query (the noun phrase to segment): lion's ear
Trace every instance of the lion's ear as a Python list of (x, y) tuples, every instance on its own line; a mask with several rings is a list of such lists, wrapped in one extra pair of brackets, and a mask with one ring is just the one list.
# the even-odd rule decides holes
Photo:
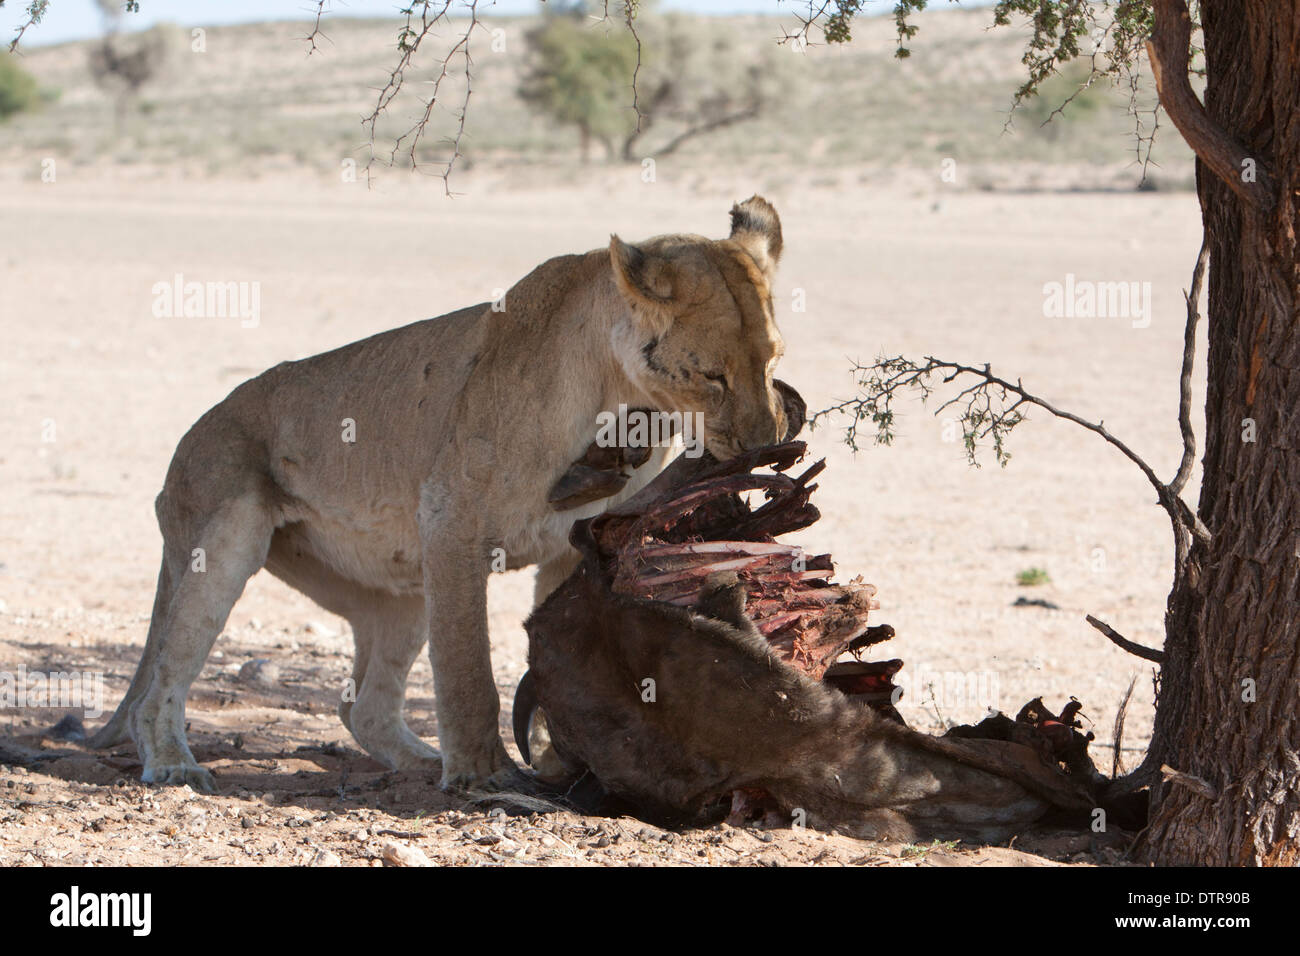
[(730, 211), (731, 223), (731, 233), (729, 238), (744, 247), (763, 272), (770, 282), (773, 278), (783, 247), (780, 219), (774, 207), (761, 196), (756, 195), (743, 202), (735, 204)]
[(616, 235), (611, 235), (609, 249), (614, 276), (620, 292), (639, 313), (665, 325), (671, 322), (671, 314), (668, 308), (672, 300), (673, 289), (671, 264), (665, 259), (624, 242)]

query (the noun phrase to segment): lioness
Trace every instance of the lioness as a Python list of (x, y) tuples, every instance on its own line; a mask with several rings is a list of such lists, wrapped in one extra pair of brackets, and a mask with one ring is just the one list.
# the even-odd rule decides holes
[(407, 728), (402, 715), (407, 674), (426, 638), (434, 675), (443, 787), (502, 787), (517, 773), (498, 735), (499, 701), (491, 670), (486, 609), (486, 577), (502, 550), (509, 569), (538, 565), (535, 598), (545, 598), (578, 562), (566, 538), (571, 524), (635, 493), (665, 464), (669, 449), (658, 449), (617, 496), (559, 513), (548, 506), (548, 490), (593, 440), (598, 413), (623, 405), (704, 414), (704, 446), (721, 460), (780, 439), (787, 430), (772, 371), (784, 348), (773, 317), (770, 284), (783, 246), (778, 215), (768, 201), (756, 196), (733, 207), (728, 240), (669, 234), (633, 246), (612, 235), (608, 248), (548, 260), (511, 287), (502, 304), (485, 303), (387, 332), (299, 362), (284, 362), (240, 386), (199, 419), (179, 443), (155, 507), (165, 544), (152, 617), (140, 665), (118, 710), (91, 743), (102, 748), (133, 737), (143, 762), (142, 780), (214, 791), (214, 780), (190, 752), (185, 735), (185, 697), (250, 576), (262, 567), (351, 623), (355, 635), (354, 698), (342, 702), (339, 715), (360, 746), (390, 768), (439, 767), (439, 754)]

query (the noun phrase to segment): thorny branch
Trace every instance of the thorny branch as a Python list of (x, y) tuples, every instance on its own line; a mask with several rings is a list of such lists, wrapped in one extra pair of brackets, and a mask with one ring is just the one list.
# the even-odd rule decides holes
[(801, 50), (805, 49), (810, 43), (809, 34), (814, 25), (829, 15), (831, 6), (835, 5), (836, 0), (824, 0), (820, 4), (813, 0), (807, 2), (808, 12), (806, 16), (796, 13), (792, 14), (799, 23), (793, 32), (783, 28), (783, 37), (777, 42), (781, 45), (793, 43)]
[[(1190, 289), (1185, 294), (1187, 313), (1180, 381), (1179, 424), (1184, 447), (1177, 473), (1169, 483), (1162, 482), (1145, 460), (1105, 428), (1104, 421), (1092, 422), (1057, 407), (1025, 389), (1020, 378), (1013, 382), (993, 374), (989, 363), (980, 368), (927, 356), (919, 363), (902, 356), (878, 358), (872, 365), (853, 364), (861, 394), (815, 413), (809, 420), (811, 426), (834, 415), (848, 415), (844, 441), (856, 452), (863, 422), (875, 427), (875, 443), (890, 445), (895, 435), (894, 399), (904, 392), (918, 392), (924, 405), (939, 388), (961, 380), (963, 387), (936, 407), (935, 416), (951, 408), (960, 408), (959, 422), (968, 461), (977, 468), (979, 443), (990, 438), (996, 460), (1004, 467), (1011, 458), (1005, 444), (1008, 433), (1025, 419), (1024, 406), (1038, 406), (1058, 418), (1072, 422), (1098, 435), (1137, 465), (1157, 493), (1158, 502), (1170, 517), (1175, 541), (1175, 584), (1184, 573), (1192, 538), (1208, 544), (1210, 531), (1180, 496), (1193, 468), (1197, 444), (1191, 422), (1192, 396), (1191, 382), (1201, 294), (1208, 254), (1204, 245), (1197, 258)], [(1162, 663), (1163, 653), (1129, 641), (1108, 625), (1090, 615), (1086, 620), (1116, 645), (1144, 659)]]
[(322, 31), (322, 25), (321, 21), (330, 0), (314, 0), (316, 7), (312, 31), (303, 39), (308, 45), (307, 55), (312, 55), (318, 48), (317, 39), (329, 41)]
[[(635, 112), (637, 121), (634, 135), (642, 132), (642, 124), (645, 117), (640, 107), (638, 82), (642, 64), (642, 42), (635, 25), (635, 20), (639, 10), (640, 0), (623, 0), (623, 18), (626, 26), (635, 43), (636, 53), (636, 61), (631, 81), (632, 97), (631, 109)], [(599, 22), (609, 21), (609, 0), (603, 0), (603, 14)]]
[[(469, 41), (479, 24), (478, 0), (460, 0), (471, 20), (441, 60), (438, 76), (431, 81), (432, 89), (421, 114), (414, 124), (395, 139), (389, 154), (389, 165), (395, 162), (399, 152), (405, 153), (414, 169), (418, 168), (417, 149), (440, 97), (443, 84), (449, 77), (454, 59), (461, 60), (464, 77), (464, 94), (460, 104), (456, 134), (449, 141), (451, 152), (441, 174), (447, 196), (451, 195), (449, 177), (456, 161), (460, 156), (472, 86), (472, 59)], [(414, 61), (422, 45), (438, 26), (450, 23), (449, 11), (455, 0), (442, 0), (440, 7), (436, 0), (420, 0), (401, 10), (406, 19), (398, 34), (398, 62), (377, 97), (374, 109), (361, 122), (368, 131), (370, 156), (365, 167), (369, 184), (375, 159), (376, 125), (380, 116), (398, 96), (406, 80), (406, 70), (414, 68)]]
[[(482, 25), (479, 13), (479, 0), (458, 0), (469, 17), (469, 24), (456, 34), (453, 43), (440, 60), (438, 75), (431, 81), (432, 89), (417, 120), (394, 141), (388, 157), (390, 166), (402, 153), (414, 169), (418, 168), (417, 150), (431, 121), (445, 82), (453, 72), (453, 63), (458, 62), (463, 75), (464, 93), (455, 114), (457, 118), (455, 133), (446, 140), (451, 151), (440, 173), (447, 196), (451, 196), (450, 175), (461, 153), (473, 83), (470, 41), (476, 29)], [(421, 48), (440, 25), (450, 25), (452, 9), (457, 0), (419, 0), (400, 11), (407, 18), (398, 35), (398, 61), (377, 96), (374, 107), (361, 123), (367, 131), (370, 156), (366, 164), (367, 183), (371, 182), (376, 143), (376, 128), (379, 118), (399, 95), (406, 80), (407, 71), (413, 69)], [(644, 119), (638, 97), (638, 81), (642, 63), (642, 43), (635, 24), (641, 0), (619, 0), (622, 5), (622, 18), (636, 45), (636, 63), (631, 80), (632, 108), (636, 114), (638, 131)], [(312, 41), (319, 32), (319, 15), (327, 0), (314, 0), (319, 4), (316, 28), (307, 40)], [(608, 20), (610, 0), (605, 0), (600, 20)]]
[(1105, 428), (1104, 421), (1095, 423), (1060, 408), (1026, 390), (1020, 380), (1012, 382), (993, 374), (988, 364), (978, 368), (927, 356), (921, 364), (901, 356), (881, 359), (870, 365), (855, 364), (853, 371), (865, 393), (821, 410), (810, 418), (812, 425), (833, 414), (848, 414), (853, 418), (846, 429), (845, 442), (857, 451), (860, 423), (868, 420), (876, 426), (875, 443), (889, 445), (894, 438), (894, 400), (902, 391), (918, 391), (924, 404), (939, 386), (949, 384), (964, 376), (975, 381), (935, 408), (936, 415), (956, 405), (963, 406), (960, 421), (968, 462), (978, 467), (978, 442), (991, 437), (997, 462), (1004, 466), (1011, 459), (1004, 442), (1010, 431), (1025, 419), (1021, 407), (1032, 404), (1097, 434), (1137, 465), (1157, 492), (1158, 498), (1177, 528), (1187, 527), (1198, 540), (1209, 541), (1209, 531), (1178, 496), (1171, 485), (1161, 481), (1149, 464), (1121, 440)]

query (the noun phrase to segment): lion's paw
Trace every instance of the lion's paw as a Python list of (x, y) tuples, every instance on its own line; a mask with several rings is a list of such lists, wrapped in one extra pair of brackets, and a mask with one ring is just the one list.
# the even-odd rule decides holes
[(217, 789), (213, 775), (207, 770), (195, 764), (181, 764), (147, 767), (141, 776), (142, 782), (176, 786), (188, 785), (196, 792), (207, 794), (217, 794)]
[(444, 754), (441, 788), (448, 791), (479, 791), (496, 792), (505, 791), (530, 792), (535, 786), (533, 778), (519, 770), (498, 743), (498, 749), (478, 760), (455, 760)]

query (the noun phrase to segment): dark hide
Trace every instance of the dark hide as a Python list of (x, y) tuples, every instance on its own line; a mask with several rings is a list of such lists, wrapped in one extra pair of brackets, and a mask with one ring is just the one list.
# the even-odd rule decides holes
[[(583, 564), (527, 621), (532, 689), (545, 714), (555, 749), (576, 780), (588, 770), (608, 792), (652, 818), (691, 820), (739, 788), (762, 788), (797, 822), (800, 809), (807, 824), (877, 838), (913, 839), (932, 838), (1002, 839), (1055, 806), (1077, 811), (1094, 805), (1082, 788), (1039, 759), (1030, 748), (1012, 742), (944, 739), (917, 733), (873, 713), (869, 707), (782, 664), (743, 613), (743, 589), (722, 586), (691, 610), (610, 591), (593, 544), (589, 522), (576, 524), (572, 541), (584, 554)], [(653, 680), (654, 701), (643, 700), (647, 679)]]

